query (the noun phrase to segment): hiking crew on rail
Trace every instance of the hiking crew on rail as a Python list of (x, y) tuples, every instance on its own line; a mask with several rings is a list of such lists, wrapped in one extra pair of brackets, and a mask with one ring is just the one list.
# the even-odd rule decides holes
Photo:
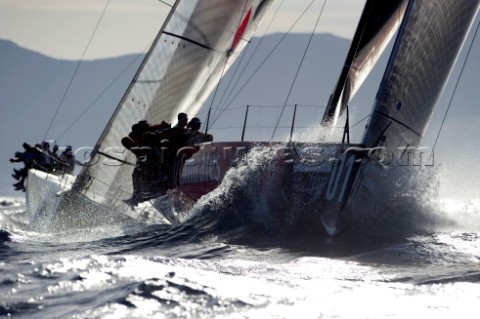
[(145, 119), (132, 126), (131, 131), (127, 137), (122, 138), (121, 142), (124, 147), (132, 152), (137, 158), (135, 167), (132, 174), (133, 193), (131, 198), (124, 201), (130, 205), (135, 206), (140, 202), (145, 201), (166, 193), (167, 190), (174, 187), (174, 178), (173, 174), (178, 150), (183, 147), (213, 141), (213, 136), (200, 132), (201, 123), (200, 119), (195, 117), (188, 121), (188, 116), (184, 113), (179, 113), (177, 118), (179, 123), (172, 127), (170, 123), (163, 121), (159, 124), (150, 125)]
[(66, 174), (73, 174), (75, 164), (83, 165), (82, 163), (76, 160), (72, 150), (72, 146), (68, 145), (59, 155), (58, 153), (59, 149), (58, 145), (54, 145), (52, 150), (50, 150), (50, 144), (44, 140), (41, 144), (36, 144), (33, 147), (27, 143), (23, 143), (24, 152), (19, 151), (15, 153), (15, 157), (10, 159), (10, 163), (23, 163), (24, 167), (20, 169), (14, 169), (13, 172), (12, 177), (19, 181), (13, 185), (15, 189), (25, 191), (25, 181), (28, 176), (29, 169), (36, 169), (45, 172), (57, 175)]

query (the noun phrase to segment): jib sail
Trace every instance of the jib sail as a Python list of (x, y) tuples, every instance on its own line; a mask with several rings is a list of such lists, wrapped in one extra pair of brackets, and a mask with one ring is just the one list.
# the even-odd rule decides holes
[(235, 59), (251, 37), (259, 20), (272, 0), (251, 0), (245, 1), (235, 0), (177, 0), (140, 68), (100, 138), (87, 165), (78, 176), (73, 189), (93, 200), (108, 206), (112, 206), (121, 199), (129, 197), (132, 191), (131, 175), (136, 159), (121, 146), (120, 140), (129, 134), (132, 125), (141, 120), (147, 120), (152, 124), (159, 123), (163, 120), (175, 122), (178, 112), (184, 112), (194, 116), (218, 82), (222, 74)]

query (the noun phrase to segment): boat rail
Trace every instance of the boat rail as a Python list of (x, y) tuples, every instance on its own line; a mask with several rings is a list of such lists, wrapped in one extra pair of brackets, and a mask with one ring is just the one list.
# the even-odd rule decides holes
[[(247, 140), (278, 140), (291, 142), (295, 140), (306, 140), (313, 131), (320, 133), (322, 130), (325, 135), (339, 135), (340, 139), (345, 129), (345, 125), (339, 125), (335, 127), (320, 125), (325, 107), (327, 106), (294, 104), (284, 106), (246, 105), (228, 109), (212, 108), (209, 111), (198, 114), (206, 117), (206, 123), (210, 123), (207, 129), (208, 132), (213, 134), (216, 140), (220, 137), (221, 139), (246, 141)], [(235, 123), (232, 125), (222, 125), (222, 123)], [(344, 123), (343, 120), (338, 123)]]

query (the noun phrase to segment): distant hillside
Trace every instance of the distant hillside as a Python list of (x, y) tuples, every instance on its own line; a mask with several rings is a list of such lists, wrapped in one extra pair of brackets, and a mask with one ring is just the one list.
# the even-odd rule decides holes
[[(0, 41), (0, 97), (0, 105), (2, 112), (2, 132), (10, 136), (15, 132), (20, 140), (25, 139), (33, 142), (43, 137), (77, 66), (77, 61), (56, 60), (22, 48), (9, 41)], [(82, 141), (91, 139), (94, 135), (98, 135), (96, 125), (89, 130), (85, 130), (85, 125), (93, 123), (90, 121), (104, 120), (109, 117), (134, 74), (141, 60), (138, 56), (133, 55), (117, 58), (82, 62), (62, 105), (48, 138), (52, 138), (57, 136), (66, 129), (68, 124), (88, 107), (114, 80), (121, 72), (126, 71), (120, 78), (92, 108), (81, 121), (65, 138)], [(130, 63), (134, 64), (125, 71), (125, 69)], [(74, 136), (81, 133), (81, 138)]]
[[(77, 61), (56, 60), (20, 47), (9, 41), (0, 40), (0, 132), (1, 136), (0, 163), (0, 194), (9, 194), (13, 180), (10, 175), (12, 167), (8, 160), (16, 151), (21, 149), (22, 142), (36, 143), (41, 141), (59, 104), (77, 65)], [(49, 134), (46, 139), (57, 138), (108, 86), (112, 85), (83, 118), (77, 123), (58, 141), (60, 145), (71, 144), (76, 147), (94, 144), (136, 71), (141, 61), (141, 55), (130, 55), (122, 57), (91, 61), (85, 61), (81, 64)], [(125, 71), (116, 82), (111, 84), (122, 71)]]
[[(24, 141), (33, 143), (41, 141), (77, 66), (78, 61), (57, 60), (20, 47), (13, 42), (0, 40), (0, 131), (1, 135), (0, 162), (0, 195), (10, 195), (13, 181), (10, 175), (12, 167), (8, 160)], [(89, 111), (57, 142), (61, 145), (71, 144), (75, 147), (90, 146), (94, 144), (130, 82), (141, 62), (142, 54), (107, 59), (86, 61), (81, 64), (64, 101), (47, 139), (58, 138), (78, 116), (96, 101)], [(245, 58), (239, 59), (240, 67), (237, 71), (234, 64), (222, 83), (213, 103), (209, 100), (204, 108), (213, 107), (252, 105), (283, 105), (303, 54), (309, 35), (305, 34), (290, 34), (239, 93), (224, 96), (223, 91), (227, 86), (237, 92), (283, 35), (273, 34), (264, 38), (261, 45), (249, 64), (245, 66), (260, 39), (254, 38), (245, 52)], [(347, 40), (327, 34), (317, 34), (314, 38), (287, 104), (325, 105), (336, 82), (349, 45)], [(470, 155), (470, 159), (479, 159), (472, 144), (479, 138), (477, 101), (472, 101), (472, 92), (476, 91), (476, 74), (480, 68), (480, 59), (471, 59), (452, 106), (440, 140), (436, 159), (445, 163), (452, 152)], [(384, 56), (352, 103), (351, 124), (369, 114), (388, 56)], [(453, 87), (450, 83), (430, 126), (430, 146), (439, 128)], [(357, 141), (361, 138), (364, 125), (362, 122), (352, 133)], [(472, 165), (467, 160), (459, 161), (465, 171)], [(233, 74), (237, 76), (244, 73), (238, 82), (229, 80)], [(476, 173), (464, 177), (470, 179), (480, 175)], [(203, 111), (199, 113), (204, 118), (207, 111)], [(229, 103), (233, 96), (237, 97)], [(458, 74), (458, 69), (453, 74)]]

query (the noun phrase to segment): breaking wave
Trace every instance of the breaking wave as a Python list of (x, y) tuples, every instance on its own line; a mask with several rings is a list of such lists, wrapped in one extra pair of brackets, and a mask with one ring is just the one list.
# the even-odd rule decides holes
[[(260, 234), (276, 237), (322, 237), (324, 231), (319, 219), (322, 215), (322, 207), (315, 207), (310, 199), (318, 192), (318, 185), (311, 181), (293, 179), (291, 185), (282, 185), (276, 173), (279, 168), (272, 166), (278, 156), (277, 147), (259, 147), (252, 149), (242, 161), (228, 171), (221, 185), (213, 192), (201, 198), (198, 202), (188, 213), (185, 222), (208, 229), (226, 236), (240, 236), (254, 238)], [(382, 236), (418, 233), (461, 227), (462, 222), (458, 218), (458, 211), (462, 209), (466, 218), (474, 218), (478, 224), (472, 229), (479, 229), (480, 213), (480, 203), (475, 204), (466, 202), (459, 203), (455, 214), (452, 213), (452, 202), (439, 197), (440, 176), (442, 172), (439, 167), (411, 166), (407, 167), (397, 166), (383, 171), (385, 175), (378, 178), (376, 187), (388, 190), (388, 197), (362, 199), (363, 201), (352, 201), (348, 214), (350, 223), (347, 228), (347, 233), (361, 233)], [(472, 223), (468, 224), (462, 223), (466, 227), (471, 227)]]

